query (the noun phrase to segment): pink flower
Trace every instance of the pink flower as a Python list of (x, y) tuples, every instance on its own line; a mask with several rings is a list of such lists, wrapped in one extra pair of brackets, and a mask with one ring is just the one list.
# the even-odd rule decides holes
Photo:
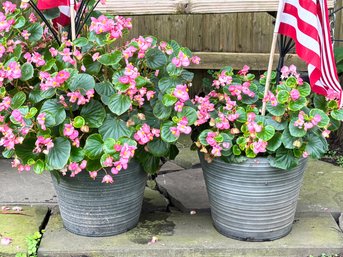
[(7, 237), (2, 237), (1, 240), (1, 245), (7, 245), (11, 244), (12, 240), (11, 238)]
[(144, 123), (140, 129), (134, 134), (134, 139), (139, 143), (137, 144), (143, 145), (153, 140), (154, 136), (154, 135), (151, 131), (151, 129), (149, 125), (145, 123)]
[(147, 91), (146, 96), (148, 101), (150, 101), (154, 96), (156, 92), (154, 91)]
[(284, 78), (288, 77), (290, 72), (288, 67), (287, 66), (283, 66), (281, 69), (281, 78)]
[(298, 100), (300, 96), (300, 94), (298, 90), (296, 89), (292, 89), (290, 93), (291, 99), (294, 101)]
[(270, 91), (269, 90), (266, 96), (266, 97), (263, 98), (263, 102), (267, 102), (268, 104), (268, 102), (273, 106), (277, 106), (278, 104), (277, 99), (274, 94)]
[(223, 148), (218, 145), (214, 145), (211, 151), (211, 154), (216, 157), (220, 157), (222, 155), (221, 153), (222, 149)]
[(5, 14), (12, 13), (16, 10), (16, 5), (10, 2), (11, 1), (7, 1), (2, 4), (4, 11), (5, 9)]
[(47, 155), (50, 152), (48, 151), (54, 147), (54, 144), (51, 138), (45, 138), (42, 136), (38, 136), (36, 142), (35, 141), (35, 146), (36, 146), (33, 151), (35, 153), (40, 153), (42, 152)]
[(309, 153), (305, 151), (304, 151), (302, 156), (304, 157), (302, 158), (307, 158), (309, 155)]
[(191, 128), (190, 126), (186, 126), (188, 125), (188, 121), (187, 117), (184, 117), (178, 122), (176, 127), (171, 127), (170, 129), (171, 133), (177, 137), (179, 137), (181, 133), (188, 134), (192, 133), (191, 132)]
[(109, 183), (113, 183), (114, 182), (112, 176), (111, 176), (107, 174), (107, 175), (104, 176), (102, 180), (102, 183), (107, 183), (108, 184)]
[(178, 101), (175, 103), (174, 110), (178, 112), (182, 112), (184, 106), (184, 102), (180, 101)]
[(322, 132), (322, 136), (326, 138), (328, 138), (331, 132), (332, 131), (326, 129)]
[(31, 13), (29, 16), (29, 20), (31, 23), (35, 23), (37, 20), (36, 15), (35, 17), (34, 13)]
[(22, 123), (20, 124), (25, 124), (25, 122), (22, 115), (19, 110), (15, 109), (17, 110), (13, 110), (11, 116), (12, 114), (12, 116), (14, 119), (15, 120), (18, 122)]
[(189, 100), (188, 88), (187, 85), (177, 85), (173, 93), (173, 95), (183, 102), (184, 102), (188, 100)]
[(113, 157), (109, 156), (110, 157), (107, 157), (103, 163), (103, 166), (107, 167), (111, 167), (113, 164)]
[(329, 100), (333, 100), (338, 99), (340, 98), (339, 93), (333, 90), (333, 89), (329, 89), (327, 90), (327, 94), (326, 98)]
[(268, 144), (269, 143), (264, 141), (260, 139), (258, 141), (253, 143), (252, 146), (253, 144), (253, 152), (256, 154), (263, 152), (266, 152), (266, 148)]
[(217, 135), (217, 133), (215, 132), (210, 132), (207, 134), (206, 141), (210, 146), (215, 146), (217, 143), (215, 139), (215, 138)]
[(58, 53), (58, 50), (54, 49), (56, 48), (51, 47), (49, 50), (50, 53), (52, 57), (56, 57)]
[(93, 172), (89, 172), (90, 177), (94, 180), (97, 176), (97, 171), (91, 171)]
[(94, 62), (98, 60), (100, 57), (99, 58), (100, 54), (101, 53), (97, 52), (92, 55), (92, 59)]
[(172, 63), (177, 67), (188, 67), (190, 65), (190, 61), (188, 57), (187, 57), (181, 50), (176, 58), (175, 56), (172, 60)]
[(194, 56), (191, 58), (191, 62), (194, 64), (199, 64), (201, 60), (200, 57), (196, 56)]
[(249, 71), (250, 67), (246, 65), (244, 65), (242, 69), (242, 70), (239, 71), (238, 74), (241, 75), (245, 76)]
[(314, 126), (318, 125), (318, 124), (321, 120), (322, 119), (320, 115), (318, 114), (317, 114), (312, 118), (311, 122)]
[(27, 30), (23, 30), (21, 34), (24, 39), (27, 40), (28, 40), (31, 34), (31, 32), (30, 34)]

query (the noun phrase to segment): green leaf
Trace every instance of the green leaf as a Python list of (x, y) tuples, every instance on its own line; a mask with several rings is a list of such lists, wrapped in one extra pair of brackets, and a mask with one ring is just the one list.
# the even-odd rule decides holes
[(76, 39), (73, 41), (74, 46), (81, 47), (86, 46), (89, 42), (87, 38), (83, 37), (80, 37)]
[(94, 160), (100, 158), (103, 152), (102, 150), (103, 146), (103, 142), (104, 143), (100, 134), (92, 134), (87, 138), (84, 149), (86, 155), (89, 159)]
[(289, 87), (295, 88), (296, 87), (298, 83), (297, 84), (297, 79), (294, 77), (293, 76), (289, 77), (286, 81), (286, 85)]
[(24, 63), (21, 67), (21, 74), (22, 72), (20, 80), (25, 81), (29, 80), (29, 79), (33, 78), (34, 70), (33, 66), (31, 65), (33, 64), (28, 63)]
[(87, 160), (86, 170), (91, 172), (92, 171), (97, 171), (101, 169), (102, 167), (102, 166), (99, 159), (94, 160), (88, 159)]
[(338, 109), (340, 110), (333, 110), (331, 113), (332, 118), (334, 118), (334, 119), (339, 121), (343, 121), (343, 109)]
[(106, 65), (104, 66), (114, 65), (118, 64), (122, 58), (122, 54), (121, 51), (118, 50), (112, 53), (105, 54), (101, 56), (100, 57), (98, 60), (101, 64)]
[(163, 102), (157, 102), (153, 109), (153, 112), (154, 116), (161, 120), (162, 120), (166, 119), (170, 117), (172, 111), (172, 107), (166, 107), (166, 106), (161, 103)]
[(68, 139), (67, 139), (63, 137), (58, 137), (53, 141), (54, 145), (55, 146), (51, 149), (46, 157), (46, 160), (49, 168), (53, 170), (59, 170), (63, 168), (67, 163), (70, 156), (71, 149), (71, 145)]
[(273, 119), (273, 117), (269, 116), (265, 116), (265, 117), (264, 121), (265, 125), (269, 125), (273, 126), (275, 130), (284, 130), (288, 124), (287, 121), (279, 122)]
[(182, 68), (177, 68), (173, 63), (169, 63), (166, 68), (166, 70), (169, 76), (180, 76), (183, 70)]
[(167, 58), (165, 54), (157, 48), (151, 48), (153, 49), (149, 49), (146, 53), (145, 56), (147, 64), (148, 67), (154, 70), (157, 70), (163, 67), (167, 62)]
[(294, 137), (301, 137), (305, 136), (307, 132), (303, 129), (299, 128), (295, 126), (294, 127), (294, 123), (299, 119), (297, 117), (293, 117), (295, 118), (292, 118), (289, 124), (289, 130), (290, 134)]
[(282, 104), (286, 103), (287, 102), (288, 102), (290, 95), (290, 93), (288, 91), (284, 90), (280, 90), (277, 95), (277, 101)]
[(161, 136), (162, 140), (166, 142), (171, 143), (175, 142), (178, 138), (171, 132), (170, 128), (177, 126), (172, 121), (168, 121), (168, 122), (163, 123), (161, 127)]
[(22, 54), (22, 46), (19, 44), (14, 48), (13, 55), (19, 60)]
[(301, 96), (306, 97), (309, 95), (310, 95), (311, 91), (311, 89), (310, 85), (306, 82), (304, 82), (303, 85), (302, 85), (298, 87), (297, 88)]
[(71, 147), (70, 160), (72, 162), (79, 162), (83, 160), (84, 160), (84, 158), (85, 154), (84, 149), (71, 146), (73, 147)]
[(21, 16), (17, 18), (15, 23), (14, 28), (19, 29), (23, 27), (25, 25), (26, 21), (25, 17)]
[(209, 145), (207, 141), (206, 140), (207, 136), (209, 132), (213, 132), (211, 131), (213, 130), (207, 129), (203, 131), (202, 131), (199, 136), (199, 141), (203, 146), (207, 146)]
[(187, 70), (185, 70), (183, 69), (181, 73), (181, 78), (182, 78), (184, 83), (190, 82), (192, 81), (194, 77), (194, 73)]
[(43, 36), (43, 27), (39, 24), (41, 23), (35, 23), (31, 25), (27, 29), (30, 34), (29, 39), (31, 42), (39, 42), (40, 40)]
[(115, 118), (112, 116), (108, 114), (103, 124), (99, 129), (99, 132), (102, 136), (103, 140), (105, 140), (108, 138), (112, 138), (116, 140), (117, 140), (121, 137), (130, 137), (131, 133), (130, 129), (126, 126), (126, 124), (123, 120)]
[(306, 137), (305, 139), (307, 142), (305, 150), (312, 158), (319, 159), (328, 151), (328, 144), (326, 140), (326, 139), (319, 135), (317, 135), (313, 133), (309, 133)]
[(180, 78), (176, 77), (164, 77), (159, 80), (158, 85), (159, 89), (164, 93), (168, 91), (168, 89), (175, 88), (178, 84), (182, 84), (182, 80)]
[(52, 9), (48, 9), (43, 11), (43, 15), (44, 15), (46, 19), (51, 20), (59, 17), (60, 16), (60, 12), (59, 8), (50, 8)]
[(98, 75), (101, 69), (102, 65), (97, 61), (93, 61), (92, 57), (87, 55), (83, 59), (83, 63), (86, 69), (86, 72), (89, 74), (94, 75)]
[(335, 119), (331, 117), (330, 120), (330, 126), (327, 128), (331, 131), (335, 131), (338, 130), (341, 124), (341, 121)]
[(74, 91), (78, 90), (83, 94), (87, 93), (85, 92), (87, 91), (94, 88), (95, 86), (95, 82), (94, 77), (88, 74), (76, 74), (72, 79), (69, 88), (72, 91)]
[(289, 130), (289, 126), (287, 126), (283, 132), (282, 135), (281, 139), (284, 146), (288, 149), (293, 149), (296, 147), (293, 144), (295, 140), (296, 140), (298, 139), (291, 136), (293, 135), (291, 135)]
[(131, 100), (129, 96), (127, 95), (122, 95), (118, 94), (112, 96), (109, 101), (108, 108), (115, 114), (119, 116), (121, 115), (130, 109), (131, 104)]
[(267, 103), (267, 108), (266, 108), (269, 113), (275, 116), (281, 116), (285, 113), (286, 109), (285, 105), (281, 104), (276, 105), (278, 106), (273, 106), (269, 103)]
[(114, 148), (115, 143), (116, 145), (116, 140), (112, 138), (108, 138), (104, 141), (103, 148), (104, 152), (108, 154), (114, 154), (116, 152)]
[(158, 171), (160, 162), (160, 157), (156, 157), (151, 154), (147, 152), (143, 149), (140, 149), (136, 151), (136, 160), (140, 163), (146, 173), (154, 174)]
[(173, 95), (169, 94), (165, 94), (163, 97), (162, 102), (165, 106), (170, 107), (168, 106), (173, 106), (178, 100), (178, 98)]
[(327, 107), (327, 102), (324, 96), (316, 94), (314, 94), (314, 104), (315, 108), (325, 111), (326, 111)]
[(176, 145), (172, 144), (171, 146), (170, 144), (169, 156), (169, 160), (174, 160), (177, 156), (179, 154), (179, 150)]
[(55, 64), (56, 63), (56, 59), (51, 59), (47, 61), (45, 65), (40, 69), (43, 71), (50, 71)]
[(99, 128), (103, 123), (106, 117), (106, 111), (102, 104), (99, 101), (95, 100), (91, 100), (89, 103), (82, 107), (80, 114), (85, 120), (86, 124), (91, 128)]
[(278, 132), (273, 136), (273, 138), (268, 141), (267, 149), (274, 152), (281, 146), (282, 142), (282, 134)]
[(37, 155), (33, 153), (33, 149), (35, 148), (35, 144), (36, 138), (25, 138), (25, 139), (22, 144), (19, 144), (15, 145), (15, 152), (17, 156), (21, 161), (24, 164), (26, 164), (29, 159), (35, 159)]
[(158, 157), (160, 157), (167, 156), (169, 152), (169, 146), (171, 146), (167, 143), (158, 138), (155, 138), (155, 139), (147, 144), (147, 147), (150, 153), (155, 156)]
[(268, 157), (270, 165), (273, 167), (280, 168), (280, 169), (289, 170), (296, 167), (298, 164), (299, 163), (299, 159), (295, 157), (294, 158), (293, 152), (292, 150), (288, 150), (283, 148), (280, 148), (277, 152), (275, 157)]
[(85, 125), (85, 120), (82, 116), (78, 116), (74, 118), (73, 125), (75, 128), (80, 128)]
[(35, 163), (33, 167), (35, 173), (38, 174), (42, 174), (44, 172), (45, 164), (41, 159), (38, 159)]
[(312, 109), (310, 112), (310, 116), (314, 117), (316, 115), (320, 115), (321, 119), (321, 120), (318, 124), (317, 126), (321, 128), (323, 128), (327, 126), (329, 124), (330, 120), (330, 119), (327, 114), (323, 111), (319, 109)]
[(290, 101), (289, 106), (290, 110), (293, 111), (298, 111), (302, 109), (302, 108), (306, 106), (307, 102), (306, 98), (302, 96), (300, 98), (295, 101)]
[(20, 91), (16, 93), (12, 99), (11, 103), (11, 107), (12, 109), (16, 109), (23, 105), (25, 103), (26, 99), (26, 94), (24, 92)]
[(269, 125), (268, 125), (264, 127), (263, 127), (261, 132), (257, 133), (257, 137), (262, 140), (264, 141), (268, 141), (274, 136), (275, 132), (275, 130), (273, 126)]
[(103, 81), (105, 82), (98, 83), (95, 85), (95, 89), (97, 93), (101, 96), (101, 100), (104, 104), (108, 105), (110, 97), (116, 93), (116, 92), (112, 84), (108, 81)]
[(241, 155), (241, 151), (238, 145), (234, 145), (232, 148), (232, 150), (233, 154), (237, 156)]
[(236, 113), (240, 115), (239, 116), (237, 120), (238, 122), (243, 123), (247, 122), (247, 114), (244, 108), (240, 107), (238, 107)]
[(46, 121), (46, 126), (49, 127), (55, 126), (60, 124), (63, 123), (66, 118), (66, 113), (62, 104), (61, 105), (57, 99), (49, 99), (44, 102), (41, 108), (40, 114), (41, 113), (46, 113), (48, 117), (48, 113), (52, 118), (52, 119)]
[(194, 123), (197, 119), (197, 113), (195, 109), (191, 107), (187, 106), (183, 107), (182, 111), (177, 113), (177, 116), (180, 118), (186, 117), (188, 121), (188, 125), (193, 125)]

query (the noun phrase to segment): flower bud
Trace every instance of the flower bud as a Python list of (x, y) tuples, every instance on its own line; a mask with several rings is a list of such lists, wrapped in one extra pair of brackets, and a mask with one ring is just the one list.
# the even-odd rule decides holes
[(85, 133), (88, 133), (89, 131), (89, 126), (85, 125), (81, 127), (81, 131)]
[(196, 143), (195, 141), (195, 145), (199, 148), (201, 147), (201, 144), (198, 140)]
[(142, 120), (146, 120), (145, 115), (142, 113), (138, 113), (137, 115), (138, 119)]
[(297, 140), (293, 142), (293, 146), (297, 148), (300, 148), (302, 144), (300, 140)]
[(207, 149), (204, 147), (202, 147), (200, 151), (200, 152), (207, 153), (208, 153)]
[(232, 128), (230, 131), (230, 133), (234, 135), (235, 134), (239, 134), (240, 132), (241, 131), (237, 128)]
[(209, 125), (213, 127), (214, 125), (215, 127), (215, 121), (212, 117), (209, 123)]
[(134, 126), (135, 124), (135, 122), (133, 120), (129, 119), (126, 124), (127, 127)]

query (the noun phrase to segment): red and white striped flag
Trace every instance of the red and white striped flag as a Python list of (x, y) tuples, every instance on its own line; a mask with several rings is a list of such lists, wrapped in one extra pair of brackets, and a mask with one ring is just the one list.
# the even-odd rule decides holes
[(53, 19), (54, 26), (58, 24), (62, 26), (66, 26), (70, 25), (71, 21), (70, 20), (70, 1), (68, 0), (38, 0), (37, 7), (41, 10), (46, 10), (59, 7), (60, 12), (60, 16), (57, 18)]
[(317, 93), (326, 96), (336, 95), (340, 102), (341, 108), (343, 103), (342, 98), (342, 88), (339, 83), (337, 73), (335, 61), (333, 53), (328, 14), (327, 4), (326, 0), (279, 0), (284, 2), (283, 11), (279, 14), (280, 18), (280, 23), (278, 32), (282, 34), (290, 37), (295, 41), (296, 51), (299, 57), (305, 61), (308, 65), (308, 71), (312, 90)]

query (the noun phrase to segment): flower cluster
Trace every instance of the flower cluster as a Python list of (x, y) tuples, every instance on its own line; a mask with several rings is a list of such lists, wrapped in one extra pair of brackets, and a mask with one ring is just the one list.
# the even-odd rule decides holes
[(90, 18), (90, 22), (78, 27), (77, 36), (73, 41), (66, 30), (56, 36), (57, 31), (50, 31), (50, 27), (40, 21), (40, 16), (32, 14), (28, 3), (24, 2), (18, 7), (9, 1), (5, 1), (0, 12), (0, 146), (4, 147), (3, 156), (14, 159), (12, 165), (20, 171), (32, 169), (35, 173), (40, 174), (46, 171), (58, 170), (64, 175), (73, 177), (86, 171), (91, 178), (102, 177), (103, 183), (114, 183), (116, 174), (128, 168), (131, 159), (135, 158), (146, 172), (155, 173), (159, 168), (161, 158), (175, 158), (175, 144), (181, 134), (190, 134), (192, 126), (196, 120), (196, 112), (193, 108), (188, 91), (194, 74), (182, 68), (200, 62), (200, 58), (192, 55), (191, 51), (174, 41), (160, 42), (153, 36), (139, 36), (121, 45), (112, 43), (127, 33), (132, 27), (131, 18), (105, 16), (97, 13), (96, 17), (90, 17), (90, 12), (99, 1), (85, 1), (84, 12), (79, 20)]
[[(314, 107), (309, 100), (311, 90), (310, 85), (301, 78), (294, 65), (287, 67), (282, 67), (281, 82), (275, 86), (276, 73), (272, 74), (272, 89), (264, 95), (264, 86), (266, 78), (266, 74), (261, 75), (260, 80), (255, 80), (255, 76), (249, 73), (249, 67), (245, 66), (235, 75), (230, 67), (226, 67), (214, 74), (212, 85), (213, 90), (202, 97), (195, 97), (193, 103), (197, 109), (197, 118), (194, 131), (195, 145), (204, 154), (204, 158), (209, 161), (216, 157), (220, 157), (224, 161), (231, 162), (238, 158), (254, 158), (258, 156), (268, 156), (272, 166), (284, 169), (290, 169), (296, 166), (300, 158), (312, 157), (319, 158), (327, 151), (328, 147), (325, 138), (329, 136), (331, 130), (337, 129), (339, 122), (342, 118), (343, 110), (338, 109), (338, 101), (331, 95), (326, 98), (318, 95), (314, 95)], [(267, 111), (265, 116), (261, 116), (261, 109), (265, 102)]]

